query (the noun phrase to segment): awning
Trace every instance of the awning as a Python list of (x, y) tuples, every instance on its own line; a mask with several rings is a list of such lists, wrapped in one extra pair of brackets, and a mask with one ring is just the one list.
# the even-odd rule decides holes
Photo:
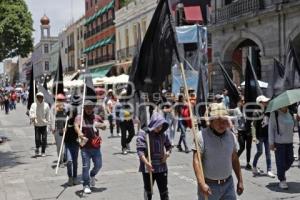
[(203, 22), (203, 18), (202, 13), (200, 6), (185, 6), (184, 8), (185, 16), (185, 20), (188, 22), (192, 23)]
[(108, 4), (102, 8), (98, 10), (95, 14), (88, 18), (86, 20), (84, 24), (85, 25), (89, 24), (90, 23), (96, 19), (98, 17), (102, 15), (108, 11), (109, 10), (113, 8), (114, 8), (115, 2), (115, 0), (112, 1)]
[(104, 38), (104, 39), (99, 41), (96, 43), (86, 48), (83, 52), (83, 53), (87, 53), (97, 48), (110, 44), (114, 43), (115, 39), (115, 36), (110, 36), (112, 37)]
[[(90, 70), (90, 71), (92, 78), (92, 79), (97, 78), (102, 78), (106, 76), (107, 74), (111, 69), (113, 65), (111, 64), (112, 65), (108, 65), (106, 66), (100, 67), (93, 69)], [(84, 74), (81, 74), (79, 78), (79, 80), (83, 80), (84, 78)]]

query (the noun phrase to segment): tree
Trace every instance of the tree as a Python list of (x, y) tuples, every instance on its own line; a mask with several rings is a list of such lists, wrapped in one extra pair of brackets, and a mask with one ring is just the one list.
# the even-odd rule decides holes
[(25, 58), (33, 49), (33, 40), (32, 36), (33, 28), (33, 22), (31, 14), (28, 10), (28, 8), (24, 0), (0, 0), (0, 60), (2, 60), (13, 55), (19, 55)]

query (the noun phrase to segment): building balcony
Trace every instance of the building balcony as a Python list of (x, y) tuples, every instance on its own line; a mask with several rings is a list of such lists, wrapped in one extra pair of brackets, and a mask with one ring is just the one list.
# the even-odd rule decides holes
[(114, 21), (113, 20), (115, 19), (111, 19), (97, 26), (93, 29), (89, 31), (87, 31), (84, 35), (84, 39), (86, 39), (100, 32), (109, 27), (114, 25)]
[(135, 44), (134, 46), (133, 46), (126, 48), (121, 49), (117, 51), (117, 59), (120, 60), (124, 60), (128, 58), (131, 58), (135, 55), (137, 47)]
[(95, 65), (106, 62), (110, 61), (115, 60), (115, 56), (113, 55), (104, 55), (104, 56), (89, 60), (88, 63), (89, 66)]
[(74, 43), (69, 46), (68, 47), (68, 52), (73, 51), (74, 51), (75, 47)]
[(241, 17), (245, 15), (248, 15), (253, 13), (257, 13), (259, 10), (264, 9), (264, 1), (262, 0), (239, 0), (216, 10), (215, 12), (212, 16), (216, 19), (212, 20), (216, 23), (218, 23)]

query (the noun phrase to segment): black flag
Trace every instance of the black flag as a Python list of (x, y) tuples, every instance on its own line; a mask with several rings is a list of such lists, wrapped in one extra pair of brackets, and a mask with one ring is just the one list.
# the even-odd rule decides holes
[(258, 82), (256, 74), (251, 63), (250, 62), (249, 58), (247, 58), (247, 61), (245, 73), (245, 95), (244, 93), (245, 99), (245, 104), (249, 103), (252, 105), (247, 105), (245, 109), (246, 111), (248, 110), (249, 112), (245, 112), (246, 118), (247, 116), (246, 126), (247, 130), (250, 130), (251, 126), (251, 119), (253, 115), (253, 110), (259, 107), (256, 105), (256, 98), (261, 95), (263, 94)]
[(89, 69), (87, 68), (85, 71), (85, 79), (86, 95), (85, 100), (90, 100), (94, 102), (95, 104), (97, 101), (96, 94), (92, 79), (92, 77)]
[(173, 59), (174, 50), (177, 54), (177, 59), (179, 60), (176, 41), (174, 35), (174, 31), (171, 22), (171, 13), (169, 8), (168, 1), (164, 0), (160, 0), (154, 14), (146, 33), (143, 41), (141, 46), (139, 54), (134, 58), (134, 64), (132, 70), (130, 74), (130, 81), (134, 83), (136, 89), (151, 93), (152, 92), (157, 92), (159, 89), (159, 87), (165, 79), (167, 75), (171, 74), (171, 67)]
[(62, 63), (61, 56), (59, 53), (59, 58), (58, 65), (54, 79), (53, 84), (53, 93), (56, 97), (57, 94), (64, 94), (63, 76), (63, 68)]
[(235, 108), (240, 99), (240, 95), (238, 90), (236, 86), (231, 78), (228, 74), (224, 67), (223, 66), (221, 62), (219, 62), (219, 65), (223, 74), (225, 82), (225, 86), (228, 91), (228, 95), (230, 99), (230, 106), (231, 108)]
[[(27, 105), (27, 110), (30, 110), (30, 108), (32, 104), (33, 103), (34, 103), (35, 96), (37, 92), (36, 85), (35, 83), (34, 85), (34, 68), (32, 64), (31, 72), (29, 93)], [(35, 94), (34, 91), (34, 86), (35, 88)]]
[(286, 66), (284, 78), (284, 90), (292, 89), (300, 87), (300, 81), (299, 83), (300, 75), (300, 62), (299, 57), (295, 49), (294, 45), (290, 40), (288, 50)]
[(284, 80), (285, 68), (283, 64), (278, 60), (275, 58), (274, 57), (273, 72), (271, 76), (270, 76), (267, 93), (269, 97), (274, 97), (278, 95), (283, 91), (284, 91), (284, 84), (283, 86)]
[(46, 76), (43, 84), (44, 89), (47, 91), (48, 91), (47, 83), (47, 79)]

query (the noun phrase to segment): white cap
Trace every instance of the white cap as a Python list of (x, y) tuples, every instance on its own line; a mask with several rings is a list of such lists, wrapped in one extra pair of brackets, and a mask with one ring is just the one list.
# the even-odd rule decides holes
[(162, 90), (162, 94), (164, 94), (168, 92), (166, 91), (168, 90), (164, 89)]
[(40, 96), (44, 97), (44, 94), (42, 92), (38, 92), (36, 95), (36, 96)]
[(270, 98), (265, 97), (267, 96), (261, 95), (256, 98), (256, 103), (259, 104), (262, 102), (266, 102), (270, 101)]
[(114, 90), (110, 89), (109, 88), (108, 93), (113, 92), (113, 91)]

